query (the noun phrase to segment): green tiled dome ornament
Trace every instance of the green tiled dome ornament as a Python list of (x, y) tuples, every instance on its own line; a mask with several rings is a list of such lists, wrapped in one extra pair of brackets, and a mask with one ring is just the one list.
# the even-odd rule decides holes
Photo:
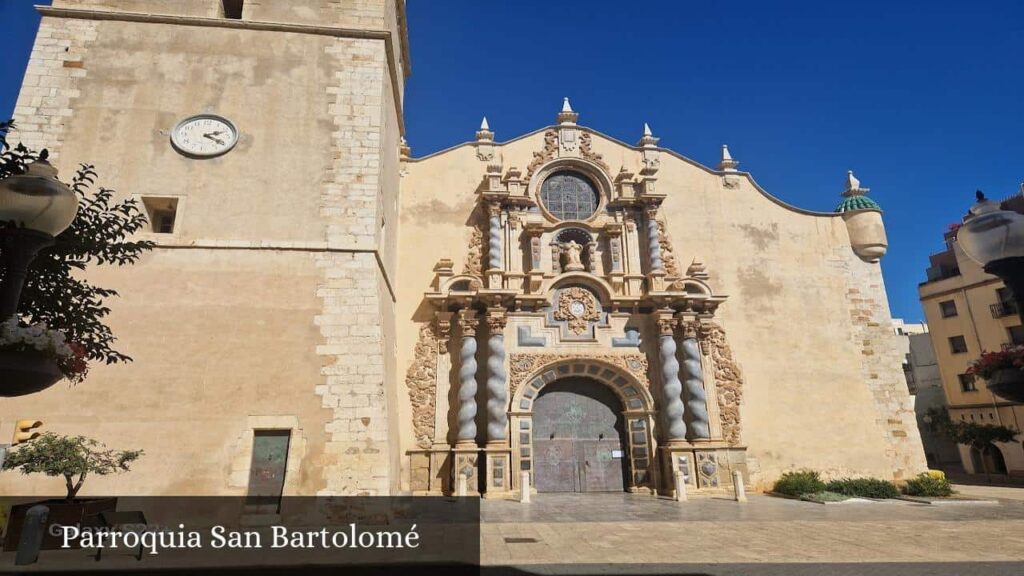
[(834, 210), (835, 213), (842, 213), (859, 210), (876, 210), (881, 211), (880, 205), (872, 199), (866, 196), (870, 189), (860, 187), (860, 182), (853, 174), (852, 170), (848, 172), (846, 189), (843, 193), (844, 198)]

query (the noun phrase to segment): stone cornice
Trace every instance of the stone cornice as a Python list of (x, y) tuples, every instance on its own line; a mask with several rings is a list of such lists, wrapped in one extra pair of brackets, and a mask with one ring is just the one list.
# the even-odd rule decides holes
[[(42, 6), (37, 5), (36, 9), (43, 17), (171, 24), (186, 26), (213, 27), (262, 31), (272, 31), (346, 38), (381, 40), (385, 42), (385, 50), (400, 133), (404, 136), (405, 132), (402, 95), (398, 78), (398, 67), (395, 58), (394, 41), (389, 30), (373, 30), (272, 22), (190, 16), (170, 15), (136, 12), (114, 11)], [(405, 72), (409, 73), (408, 49), (405, 41), (404, 2), (399, 0), (400, 33), (403, 37), (401, 52), (406, 65)]]

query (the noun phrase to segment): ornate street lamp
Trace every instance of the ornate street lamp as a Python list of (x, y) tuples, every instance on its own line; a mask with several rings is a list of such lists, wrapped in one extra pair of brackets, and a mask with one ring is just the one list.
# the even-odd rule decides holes
[(38, 392), (51, 386), (65, 376), (56, 358), (51, 355), (25, 348), (27, 342), (32, 339), (32, 346), (58, 346), (51, 334), (42, 329), (36, 330), (37, 325), (24, 329), (18, 327), (17, 311), (29, 264), (40, 250), (54, 244), (56, 236), (68, 228), (77, 214), (78, 199), (74, 191), (57, 179), (57, 171), (47, 160), (45, 149), (36, 161), (28, 165), (25, 173), (12, 176), (0, 182), (0, 261), (4, 274), (0, 286), (0, 321), (5, 338), (10, 339), (15, 332), (21, 332), (14, 341), (21, 345), (0, 349), (0, 397), (12, 397)]
[[(968, 257), (982, 265), (985, 272), (999, 277), (1012, 292), (1018, 314), (1024, 323), (1024, 215), (1011, 210), (1004, 210), (999, 202), (986, 199), (982, 192), (978, 190), (976, 203), (971, 207), (956, 235), (957, 243)], [(987, 383), (990, 391), (1011, 401), (1024, 402), (1024, 371), (1017, 368), (1007, 368), (998, 371)]]
[(0, 321), (6, 320), (16, 313), (26, 278), (28, 266), (40, 250), (53, 244), (56, 236), (69, 227), (77, 214), (78, 198), (69, 187), (57, 179), (57, 170), (47, 161), (48, 153), (44, 149), (36, 161), (29, 164), (25, 173), (12, 176), (0, 182), (0, 256), (4, 270), (4, 277), (0, 289)]
[(982, 265), (985, 272), (1000, 277), (1011, 291), (1017, 305), (1017, 311), (1024, 323), (1024, 239), (1024, 216), (1014, 211), (1002, 209), (1000, 202), (986, 199), (982, 192), (978, 190), (976, 203), (971, 207), (956, 235), (957, 242), (967, 256)]

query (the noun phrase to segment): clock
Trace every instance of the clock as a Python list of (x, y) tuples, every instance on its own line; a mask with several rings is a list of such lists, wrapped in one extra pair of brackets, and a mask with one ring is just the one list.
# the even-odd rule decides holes
[(213, 114), (199, 114), (181, 120), (171, 132), (171, 142), (173, 147), (181, 153), (187, 156), (197, 158), (209, 158), (218, 156), (226, 153), (234, 147), (238, 139), (238, 130), (231, 121), (221, 116)]

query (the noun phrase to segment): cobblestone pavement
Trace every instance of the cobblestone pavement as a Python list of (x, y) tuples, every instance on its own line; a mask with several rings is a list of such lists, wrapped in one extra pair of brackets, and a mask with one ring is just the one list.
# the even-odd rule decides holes
[(833, 576), (848, 574), (1024, 574), (1024, 501), (1006, 499), (998, 503), (929, 505), (898, 501), (822, 505), (752, 494), (749, 503), (741, 504), (726, 499), (704, 498), (682, 503), (648, 497), (612, 494), (603, 495), (541, 494), (530, 504), (491, 500), (483, 502), (482, 562), (489, 567), (512, 566), (524, 572), (498, 570), (494, 573), (589, 574), (593, 573), (774, 574), (825, 574)]

